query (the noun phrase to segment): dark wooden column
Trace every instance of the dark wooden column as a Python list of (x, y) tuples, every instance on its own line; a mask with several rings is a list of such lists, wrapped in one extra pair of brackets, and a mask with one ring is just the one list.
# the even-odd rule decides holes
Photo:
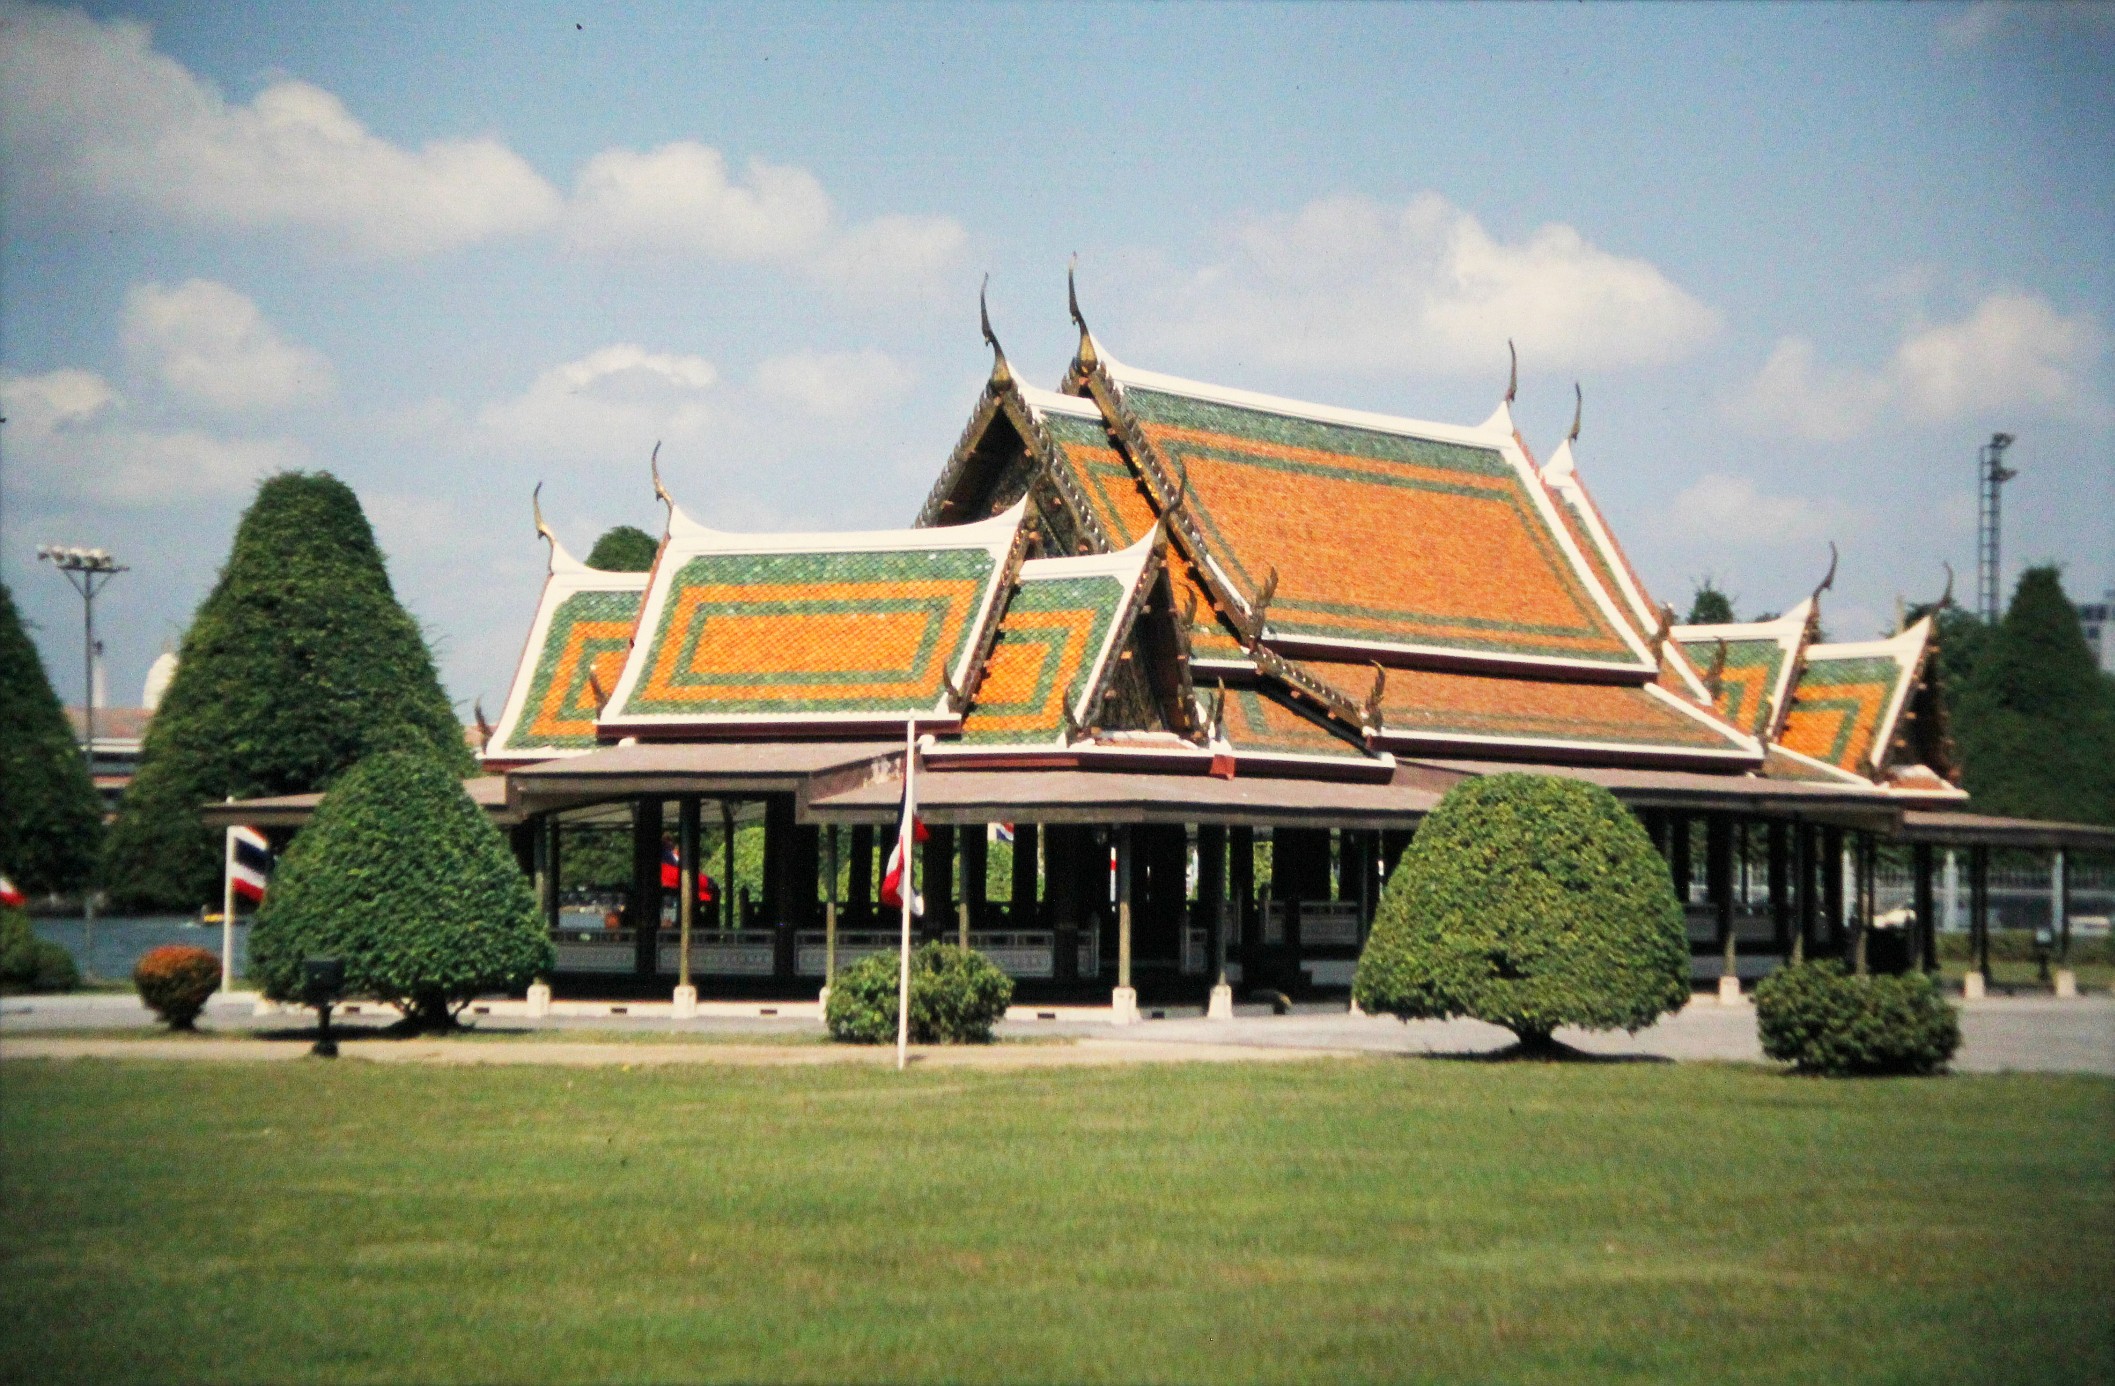
[(1392, 877), (1403, 853), (1407, 850), (1414, 834), (1409, 830), (1384, 830), (1379, 835), (1381, 874), (1384, 881)]
[(1090, 830), (1080, 825), (1053, 824), (1044, 829), (1045, 887), (1049, 924), (1053, 931), (1056, 950), (1054, 976), (1060, 982), (1078, 979), (1078, 952), (1081, 928), (1087, 923), (1086, 894), (1087, 863), (1093, 847)]
[[(821, 835), (818, 825), (803, 825), (789, 821), (786, 877), (781, 894), (783, 904), (774, 942), (774, 973), (782, 980), (792, 980), (797, 974), (797, 930), (815, 928), (820, 922)], [(794, 816), (794, 802), (788, 795), (785, 812), (789, 820)]]
[(1734, 824), (1729, 814), (1713, 813), (1706, 817), (1706, 878), (1707, 892), (1715, 913), (1716, 940), (1723, 959), (1722, 976), (1737, 976), (1737, 945), (1734, 914)]
[(975, 930), (988, 927), (987, 913), (989, 862), (989, 842), (986, 825), (970, 824), (962, 827), (958, 833), (961, 883), (959, 893), (960, 901), (967, 905), (970, 927)]
[(1179, 966), (1182, 945), (1181, 930), (1187, 903), (1188, 836), (1185, 826), (1178, 824), (1142, 824), (1129, 829), (1132, 853), (1133, 961)]
[(1692, 880), (1692, 836), (1690, 815), (1684, 812), (1673, 811), (1668, 813), (1666, 820), (1669, 845), (1668, 862), (1675, 893), (1685, 912), (1689, 903)]
[(1038, 866), (1039, 830), (1035, 823), (1017, 822), (1014, 827), (1010, 899), (1008, 918), (1010, 927), (1019, 931), (1038, 928), (1041, 914), (1038, 906)]
[(635, 799), (632, 812), (632, 887), (627, 902), (626, 924), (635, 932), (635, 976), (650, 979), (657, 970), (657, 937), (661, 908), (660, 872), (663, 834), (662, 805), (658, 799)]
[(686, 795), (679, 800), (678, 813), (679, 896), (678, 901), (678, 986), (691, 986), (690, 955), (696, 922), (696, 906), (699, 877), (704, 868), (700, 860), (700, 801), (696, 795)]
[(776, 926), (783, 913), (789, 839), (794, 822), (793, 804), (790, 796), (770, 795), (764, 802), (764, 825), (763, 878), (761, 885), (761, 924), (766, 927)]
[(723, 834), (720, 922), (723, 929), (732, 930), (740, 924), (736, 912), (736, 842), (737, 826), (735, 821), (733, 802), (722, 799), (719, 804)]
[(849, 927), (861, 929), (874, 927), (875, 829), (871, 826), (853, 826), (850, 833), (850, 864), (847, 891), (847, 919)]
[(1792, 952), (1792, 901), (1790, 896), (1788, 825), (1780, 821), (1771, 821), (1768, 825), (1766, 844), (1767, 866), (1767, 886), (1775, 950), (1783, 958), (1789, 962)]
[(1817, 832), (1812, 824), (1794, 820), (1795, 874), (1797, 881), (1796, 909), (1797, 915), (1793, 955), (1795, 961), (1804, 960), (1814, 941), (1814, 927), (1819, 912), (1815, 878), (1817, 871)]
[(1913, 845), (1913, 905), (1916, 921), (1916, 966), (1926, 973), (1936, 973), (1938, 969), (1936, 937), (1937, 921), (1933, 884), (1934, 852), (1932, 844), (1920, 842)]
[(1225, 961), (1226, 849), (1226, 829), (1215, 825), (1200, 825), (1195, 832), (1198, 867), (1196, 914), (1206, 930), (1206, 975), (1215, 985), (1221, 978)]
[(1254, 829), (1249, 827), (1234, 827), (1228, 831), (1228, 892), (1231, 908), (1230, 923), (1243, 969), (1245, 985), (1254, 985), (1255, 943), (1260, 927), (1255, 910)]
[(524, 820), (508, 830), (509, 846), (522, 873), (533, 880), (537, 865), (536, 825), (533, 820)]
[(925, 939), (935, 939), (952, 933), (955, 927), (954, 908), (954, 862), (956, 829), (946, 825), (930, 825), (928, 829), (928, 838), (922, 848), (920, 891), (923, 897), (925, 911), (920, 928)]
[(1989, 980), (1990, 931), (1989, 926), (1989, 850), (1987, 846), (1978, 845), (1970, 848), (1971, 922), (1971, 939), (1974, 967), (1982, 976), (1987, 987)]
[(1827, 952), (1841, 959), (1846, 951), (1846, 933), (1844, 920), (1846, 896), (1844, 832), (1840, 827), (1830, 826), (1821, 829), (1820, 858), (1822, 885), (1821, 899), (1826, 922)]
[(561, 819), (555, 811), (540, 819), (544, 854), (545, 890), (539, 903), (543, 912), (546, 928), (555, 932), (562, 924), (562, 884)]

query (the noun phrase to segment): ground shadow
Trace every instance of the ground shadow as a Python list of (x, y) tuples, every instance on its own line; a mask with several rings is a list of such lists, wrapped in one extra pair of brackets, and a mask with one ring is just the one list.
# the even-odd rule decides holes
[(1477, 1051), (1432, 1051), (1401, 1054), (1402, 1058), (1452, 1062), (1499, 1064), (1571, 1064), (1594, 1065), (1643, 1064), (1670, 1064), (1675, 1061), (1667, 1056), (1651, 1054), (1604, 1054), (1585, 1051), (1557, 1041), (1542, 1046), (1527, 1046), (1517, 1042), (1497, 1050)]

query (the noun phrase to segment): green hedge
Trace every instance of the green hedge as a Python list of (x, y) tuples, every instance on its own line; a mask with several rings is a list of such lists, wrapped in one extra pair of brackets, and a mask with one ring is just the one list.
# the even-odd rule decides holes
[[(911, 961), (910, 1039), (917, 1043), (990, 1043), (993, 1025), (1003, 1016), (1012, 996), (1013, 981), (984, 955), (953, 945), (930, 942), (914, 951)], [(900, 971), (898, 953), (871, 954), (836, 974), (826, 1009), (826, 1021), (834, 1039), (872, 1045), (896, 1041)]]
[(1354, 981), (1354, 995), (1364, 1010), (1413, 1018), (1471, 1017), (1506, 1026), (1530, 1049), (1546, 1045), (1557, 1026), (1637, 1031), (1689, 998), (1689, 948), (1669, 872), (1636, 819), (1606, 790), (1577, 780), (1502, 773), (1468, 780), (1451, 790), (1423, 823), (1385, 887)]
[(0, 907), (0, 991), (63, 992), (75, 989), (80, 983), (79, 970), (67, 950), (58, 944), (35, 937), (28, 914), (20, 909)]
[(1960, 1045), (1958, 1015), (1930, 978), (1918, 973), (1896, 976), (1858, 976), (1847, 973), (1837, 960), (1824, 960), (1781, 969), (1762, 979), (1753, 993), (1763, 1053), (1805, 1072), (1833, 1075), (1888, 1074), (1927, 1074), (1941, 1071)]
[(250, 937), (249, 973), (273, 1000), (298, 1000), (303, 990), (303, 960), (326, 955), (344, 959), (348, 994), (371, 996), (397, 1004), (418, 1027), (445, 1027), (461, 1007), (479, 994), (520, 989), (552, 965), (552, 950), (524, 877), (495, 827), (465, 793), (450, 766), (422, 753), (387, 752), (366, 758), (339, 780), (283, 857)]

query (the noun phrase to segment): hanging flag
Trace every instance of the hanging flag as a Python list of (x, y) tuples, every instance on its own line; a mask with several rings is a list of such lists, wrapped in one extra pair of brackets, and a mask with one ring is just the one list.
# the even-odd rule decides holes
[(19, 908), (25, 907), (27, 902), (25, 893), (4, 875), (0, 875), (0, 906)]
[(253, 903), (261, 902), (266, 892), (273, 856), (267, 838), (253, 827), (237, 826), (230, 829), (230, 850), (228, 868), (234, 892)]
[[(916, 843), (924, 843), (930, 836), (923, 822), (916, 817), (914, 807), (906, 797), (901, 806), (899, 823), (908, 826), (899, 831), (899, 836), (889, 855), (879, 894), (880, 902), (889, 909), (900, 910), (903, 903), (902, 890), (907, 862), (905, 837)], [(924, 913), (922, 895), (914, 891), (911, 898), (911, 911), (914, 917), (922, 917)]]
[(988, 841), (1012, 844), (1015, 840), (1014, 824), (1000, 822), (989, 825), (988, 830)]
[[(660, 882), (663, 890), (680, 891), (681, 881), (681, 864), (680, 851), (671, 840), (664, 839), (660, 865)], [(697, 898), (700, 903), (711, 904), (716, 901), (716, 884), (710, 874), (702, 870), (698, 873)]]

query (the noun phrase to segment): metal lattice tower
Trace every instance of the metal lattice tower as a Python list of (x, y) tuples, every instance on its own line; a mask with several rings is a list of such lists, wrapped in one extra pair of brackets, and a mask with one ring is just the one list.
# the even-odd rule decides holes
[(2018, 474), (2003, 465), (2003, 455), (2015, 440), (2011, 434), (1995, 433), (1988, 444), (1979, 449), (1978, 580), (1977, 598), (1978, 612), (1985, 622), (1996, 623), (2000, 615), (2001, 487)]

